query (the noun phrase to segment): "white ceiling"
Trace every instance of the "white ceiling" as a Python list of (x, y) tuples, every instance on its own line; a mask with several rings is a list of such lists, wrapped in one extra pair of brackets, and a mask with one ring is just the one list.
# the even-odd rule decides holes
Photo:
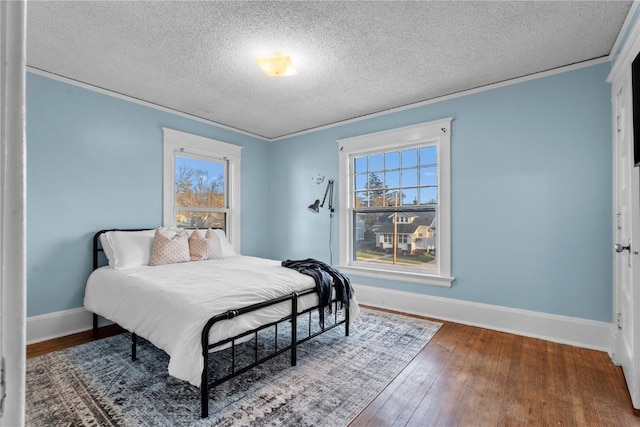
[[(292, 1), (278, 2), (198, 1), (130, 2), (28, 1), (27, 65), (34, 68), (199, 117), (270, 140), (310, 129), (467, 90), (609, 55), (630, 9), (632, 2), (590, 1), (549, 2), (512, 1), (434, 2), (424, 1), (346, 2)], [(275, 51), (290, 53), (300, 75), (268, 79), (255, 64), (255, 57)]]

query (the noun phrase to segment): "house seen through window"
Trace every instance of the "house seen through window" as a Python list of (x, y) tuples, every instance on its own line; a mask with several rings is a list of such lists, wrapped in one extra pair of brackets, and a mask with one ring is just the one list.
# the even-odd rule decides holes
[(430, 269), (436, 268), (436, 260), (437, 254), (435, 240), (436, 233), (438, 157), (437, 145), (425, 145), (402, 150), (395, 150), (361, 156), (353, 156), (353, 215), (356, 232), (355, 244), (353, 248), (353, 260), (384, 265), (400, 265)]

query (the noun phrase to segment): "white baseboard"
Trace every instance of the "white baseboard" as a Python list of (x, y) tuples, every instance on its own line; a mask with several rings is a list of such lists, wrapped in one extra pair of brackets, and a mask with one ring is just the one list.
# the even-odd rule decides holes
[[(425, 295), (362, 285), (354, 284), (358, 301), (362, 304), (459, 323), (526, 336), (579, 347), (604, 351), (611, 354), (612, 332), (612, 324), (609, 323), (499, 306)], [(92, 314), (83, 308), (68, 310), (27, 318), (27, 345), (92, 329)], [(99, 327), (112, 323), (100, 317)]]
[[(27, 338), (26, 343), (31, 344), (80, 332), (91, 330), (93, 326), (92, 314), (83, 308), (77, 308), (68, 310), (29, 317), (27, 319)], [(99, 318), (99, 326), (104, 326), (112, 323), (102, 318)]]
[(362, 285), (353, 284), (359, 303), (372, 306), (490, 329), (574, 346), (602, 351), (611, 352), (611, 339), (612, 323), (603, 322), (564, 316), (466, 301), (425, 295)]

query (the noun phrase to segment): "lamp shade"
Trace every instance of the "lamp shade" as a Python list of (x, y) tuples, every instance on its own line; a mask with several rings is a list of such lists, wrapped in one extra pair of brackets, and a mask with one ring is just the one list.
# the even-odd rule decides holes
[(319, 213), (319, 209), (320, 201), (318, 198), (314, 203), (308, 206), (309, 211), (316, 213)]
[(329, 196), (329, 210), (332, 215), (334, 211), (333, 204), (333, 192), (334, 180), (330, 179), (327, 185), (322, 202), (320, 204), (320, 200), (316, 199), (314, 203), (308, 206), (308, 209), (312, 212), (319, 213), (320, 208), (324, 207), (325, 201), (327, 200), (327, 196)]

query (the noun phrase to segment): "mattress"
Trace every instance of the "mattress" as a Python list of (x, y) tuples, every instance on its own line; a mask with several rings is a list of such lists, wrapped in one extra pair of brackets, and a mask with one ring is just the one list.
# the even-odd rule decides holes
[[(168, 374), (200, 387), (203, 364), (201, 345), (201, 332), (206, 321), (216, 315), (224, 312), (315, 287), (313, 279), (294, 270), (282, 267), (279, 261), (246, 256), (232, 256), (220, 259), (153, 266), (143, 266), (117, 270), (107, 267), (99, 268), (92, 273), (87, 282), (84, 303), (86, 309), (114, 322), (148, 340), (170, 356)], [(209, 342), (214, 343), (277, 320), (290, 314), (292, 304), (288, 301), (215, 324), (211, 330)], [(314, 293), (298, 299), (298, 311), (318, 305), (318, 296)], [(359, 311), (356, 300), (352, 298), (350, 306), (350, 318), (354, 320)]]

